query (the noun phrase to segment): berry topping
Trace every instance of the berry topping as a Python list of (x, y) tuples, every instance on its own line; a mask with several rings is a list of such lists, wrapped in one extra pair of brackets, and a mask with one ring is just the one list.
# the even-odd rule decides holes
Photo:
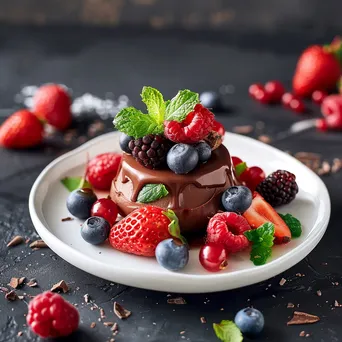
[(211, 147), (205, 142), (200, 142), (194, 146), (197, 151), (199, 156), (199, 160), (201, 163), (205, 163), (206, 162), (210, 159), (211, 155)]
[(167, 165), (174, 173), (179, 174), (186, 174), (193, 170), (197, 165), (199, 160), (199, 156), (196, 148), (190, 145), (184, 144), (175, 144), (170, 150), (167, 155)]
[(256, 91), (254, 95), (255, 100), (259, 101), (260, 103), (267, 104), (271, 102), (272, 100), (272, 96), (263, 89)]
[(260, 334), (262, 331), (264, 327), (264, 317), (262, 313), (258, 310), (254, 308), (246, 308), (244, 309), (239, 311), (236, 315), (234, 320), (236, 325), (240, 329), (243, 334), (249, 337), (254, 337)]
[(319, 105), (322, 103), (325, 98), (326, 97), (328, 96), (327, 92), (319, 90), (317, 90), (312, 93), (312, 98), (313, 102)]
[(109, 190), (113, 179), (116, 175), (122, 158), (121, 154), (115, 153), (104, 153), (97, 156), (88, 163), (87, 170), (87, 179), (91, 184), (95, 188), (101, 190)]
[(171, 145), (169, 141), (165, 139), (162, 135), (154, 135), (150, 134), (140, 138), (130, 141), (128, 146), (131, 151), (133, 157), (141, 164), (147, 168), (152, 169), (159, 169), (165, 167), (166, 155), (169, 150)]
[(289, 107), (291, 101), (295, 98), (297, 98), (291, 93), (287, 92), (283, 94), (281, 100), (282, 104), (286, 107)]
[(249, 91), (249, 95), (253, 98), (255, 98), (255, 94), (260, 90), (264, 90), (264, 88), (262, 84), (260, 83), (255, 83), (250, 85), (248, 91)]
[(243, 213), (249, 208), (252, 202), (252, 193), (247, 187), (243, 186), (232, 186), (223, 192), (222, 197), (222, 203), (225, 210), (229, 212)]
[(103, 218), (101, 217), (94, 216), (89, 218), (83, 223), (83, 224), (81, 228), (81, 235), (84, 240), (90, 244), (97, 245), (102, 243), (108, 238), (110, 230), (110, 226), (108, 222)]
[(129, 148), (129, 144), (131, 140), (134, 140), (134, 137), (126, 135), (127, 134), (121, 133), (120, 136), (119, 140), (120, 148), (125, 152), (129, 154), (131, 154), (131, 150)]
[(207, 271), (212, 272), (217, 272), (222, 270), (226, 268), (228, 264), (228, 254), (223, 244), (209, 243), (201, 247), (199, 254), (199, 260), (201, 264)]
[(76, 330), (77, 330), (79, 322), (79, 314), (76, 308), (68, 302), (64, 300), (62, 296), (47, 291), (36, 296), (30, 301), (28, 308), (28, 313), (26, 317), (27, 324), (30, 326), (34, 333), (44, 338), (53, 338), (67, 336)]
[(172, 141), (178, 143), (189, 143), (189, 144), (198, 142), (204, 139), (209, 133), (212, 129), (214, 122), (214, 115), (206, 108), (201, 105), (202, 104), (197, 104), (192, 112), (190, 112), (182, 122), (174, 121), (164, 121), (165, 126), (164, 133), (167, 138)]
[(48, 84), (40, 87), (33, 97), (33, 111), (38, 118), (48, 123), (59, 130), (64, 130), (70, 126), (72, 120), (71, 109), (71, 99), (67, 91), (62, 87), (58, 85), (54, 84)]
[(169, 238), (160, 242), (157, 246), (155, 253), (157, 261), (161, 266), (171, 271), (178, 271), (184, 268), (187, 264), (189, 260), (189, 248), (187, 244), (183, 244), (171, 238)]
[(200, 94), (200, 101), (201, 103), (204, 107), (214, 109), (218, 109), (222, 107), (222, 105), (220, 97), (218, 93), (213, 91), (207, 91)]
[(0, 146), (8, 148), (14, 148), (16, 149), (32, 147), (38, 145), (42, 142), (43, 138), (43, 126), (36, 116), (27, 110), (21, 110), (16, 112), (6, 119), (4, 123), (0, 127)]
[(88, 188), (84, 188), (82, 189), (77, 189), (71, 192), (68, 197), (66, 202), (67, 208), (72, 215), (80, 219), (87, 219), (90, 215), (92, 206), (97, 200), (96, 196), (92, 189)]
[(307, 110), (306, 109), (304, 104), (300, 99), (294, 98), (290, 101), (289, 106), (289, 108), (293, 111), (297, 113), (303, 113)]
[(296, 182), (296, 178), (294, 174), (284, 170), (278, 170), (270, 175), (263, 181), (259, 184), (256, 190), (264, 197), (264, 199), (274, 207), (281, 205), (290, 203), (295, 198), (298, 191), (298, 186)]
[(111, 227), (115, 223), (117, 218), (118, 212), (118, 208), (116, 204), (110, 199), (106, 198), (102, 198), (102, 199), (97, 200), (92, 207), (91, 212), (91, 216), (96, 216), (104, 218), (110, 225)]
[(221, 135), (223, 141), (225, 133), (225, 129), (223, 125), (219, 122), (216, 120), (215, 119), (213, 125), (212, 130), (216, 132), (220, 135)]
[(243, 215), (246, 219), (251, 227), (255, 229), (269, 222), (274, 224), (275, 234), (274, 232), (275, 239), (275, 243), (288, 243), (291, 239), (291, 232), (289, 228), (286, 224), (270, 204), (264, 200), (262, 196), (256, 192), (255, 192), (253, 196), (252, 204), (249, 208)]
[(219, 213), (213, 216), (210, 220), (208, 224), (207, 231), (207, 242), (210, 242), (218, 244), (222, 244), (226, 247), (227, 252), (234, 253), (241, 251), (249, 246), (249, 242), (247, 238), (243, 235), (245, 231), (247, 231), (251, 229), (247, 221), (244, 217), (237, 214), (233, 212), (225, 212), (223, 213)]
[[(165, 212), (162, 208), (151, 206), (145, 206), (135, 210), (112, 227), (110, 233), (109, 240), (112, 247), (123, 252), (145, 256), (155, 256), (155, 249), (160, 242), (171, 237), (169, 230), (169, 226), (176, 215), (171, 211)], [(170, 212), (175, 216), (170, 216)]]
[(259, 167), (255, 166), (251, 166), (253, 167), (247, 167), (245, 171), (240, 174), (239, 179), (242, 182), (253, 192), (256, 188), (265, 178), (265, 174), (263, 170)]
[(264, 88), (266, 93), (268, 93), (271, 97), (271, 101), (275, 103), (280, 102), (281, 99), (285, 91), (284, 86), (278, 81), (270, 81), (266, 83)]
[(238, 164), (244, 163), (243, 162), (239, 157), (233, 156), (231, 157), (232, 161), (232, 162), (235, 168)]

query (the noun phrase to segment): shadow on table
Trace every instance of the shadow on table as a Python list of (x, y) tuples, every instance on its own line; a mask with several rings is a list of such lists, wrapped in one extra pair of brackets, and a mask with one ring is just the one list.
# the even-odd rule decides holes
[[(98, 342), (98, 341), (95, 336), (91, 336), (91, 334), (81, 328), (69, 336), (62, 339), (63, 341), (64, 342)], [(61, 342), (61, 338), (57, 338), (55, 339), (45, 339), (41, 341), (48, 342)]]

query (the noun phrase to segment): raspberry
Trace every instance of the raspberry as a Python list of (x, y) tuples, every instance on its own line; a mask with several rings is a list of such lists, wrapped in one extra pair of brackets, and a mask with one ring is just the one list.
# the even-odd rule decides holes
[(164, 132), (165, 136), (170, 140), (177, 143), (184, 143), (189, 144), (196, 143), (200, 141), (206, 137), (212, 129), (214, 124), (214, 114), (200, 104), (197, 104), (192, 112), (188, 114), (184, 121), (180, 122), (174, 121), (165, 121), (164, 123), (165, 127)]
[(256, 191), (260, 193), (265, 200), (274, 207), (281, 205), (290, 203), (295, 197), (298, 192), (298, 186), (296, 182), (296, 176), (288, 171), (282, 170), (278, 170), (270, 175), (263, 181), (257, 186)]
[(219, 213), (212, 217), (208, 223), (207, 232), (207, 242), (210, 242), (218, 244), (223, 244), (228, 252), (235, 253), (241, 251), (249, 246), (249, 242), (247, 238), (243, 235), (244, 232), (251, 229), (247, 221), (244, 217), (233, 212), (225, 212), (223, 213)]
[(29, 304), (27, 318), (26, 316), (27, 323), (36, 334), (44, 338), (52, 337), (51, 338), (66, 336), (77, 330), (79, 322), (79, 314), (76, 308), (68, 302), (63, 299), (59, 294), (55, 294), (47, 291), (35, 297)]
[(138, 139), (131, 140), (128, 145), (129, 148), (132, 152), (132, 156), (141, 164), (147, 168), (152, 169), (157, 169), (161, 168), (165, 166), (166, 158), (167, 153), (171, 147), (171, 144), (163, 136), (159, 135), (154, 135), (150, 134)]

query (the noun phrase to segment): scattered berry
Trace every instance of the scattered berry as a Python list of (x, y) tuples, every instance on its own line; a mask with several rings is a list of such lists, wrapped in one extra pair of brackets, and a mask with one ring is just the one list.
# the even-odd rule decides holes
[(213, 91), (207, 91), (200, 94), (200, 101), (203, 106), (207, 108), (216, 109), (218, 109), (222, 107), (221, 101), (220, 97), (218, 93)]
[(165, 127), (164, 131), (164, 135), (170, 140), (177, 143), (185, 143), (187, 144), (196, 143), (204, 139), (209, 133), (212, 129), (214, 122), (214, 114), (200, 104), (197, 104), (192, 112), (189, 113), (183, 122), (171, 121), (165, 121), (164, 123)]
[(222, 195), (222, 204), (225, 210), (229, 212), (243, 213), (249, 208), (252, 202), (252, 193), (247, 187), (243, 186), (232, 186), (224, 191)]
[(111, 227), (116, 221), (118, 213), (118, 207), (115, 202), (114, 202), (110, 199), (106, 198), (102, 198), (102, 199), (97, 200), (92, 207), (91, 212), (91, 216), (96, 216), (104, 218), (110, 225)]
[(211, 147), (205, 142), (200, 142), (194, 146), (198, 153), (199, 159), (200, 162), (203, 163), (207, 162), (210, 159), (211, 155)]
[(282, 170), (278, 170), (269, 175), (266, 179), (259, 184), (256, 190), (262, 195), (264, 199), (274, 207), (281, 205), (287, 204), (294, 200), (298, 191), (298, 186), (296, 182), (296, 176), (288, 171)]
[(336, 95), (330, 95), (325, 98), (322, 103), (321, 107), (321, 111), (322, 113), (325, 117), (329, 116), (333, 114), (338, 114), (342, 116), (342, 94)]
[(30, 326), (34, 333), (44, 338), (52, 338), (68, 336), (78, 328), (79, 322), (79, 314), (76, 308), (68, 302), (61, 296), (48, 291), (35, 296), (30, 302), (28, 308), (28, 313), (26, 317), (27, 324)]
[(94, 216), (89, 218), (83, 223), (83, 224), (81, 228), (81, 235), (84, 240), (90, 244), (97, 245), (102, 243), (108, 238), (110, 230), (110, 225), (105, 219), (101, 217)]
[(213, 125), (212, 130), (216, 132), (222, 136), (222, 141), (223, 141), (225, 134), (225, 129), (223, 125), (219, 122), (216, 120), (214, 120), (214, 124)]
[(265, 92), (269, 94), (271, 97), (271, 101), (275, 103), (280, 102), (284, 93), (285, 93), (285, 89), (283, 85), (278, 81), (270, 81), (266, 83), (264, 88)]
[(256, 188), (265, 178), (265, 173), (261, 168), (256, 166), (251, 166), (253, 167), (249, 167), (243, 172), (241, 174), (238, 179), (242, 182), (253, 192)]
[(294, 98), (290, 101), (289, 106), (289, 108), (293, 111), (297, 113), (304, 113), (306, 111), (304, 103), (299, 99), (295, 98)]
[(197, 150), (193, 146), (185, 144), (175, 144), (170, 150), (167, 155), (167, 165), (174, 173), (179, 174), (186, 174), (193, 170), (197, 165), (199, 160), (199, 156)]
[(154, 135), (150, 134), (140, 138), (130, 141), (128, 146), (131, 151), (133, 157), (141, 164), (147, 168), (152, 169), (157, 169), (161, 168), (165, 166), (166, 156), (171, 146), (169, 141), (160, 135)]
[(219, 213), (213, 216), (210, 220), (207, 227), (207, 242), (210, 242), (218, 244), (223, 244), (229, 253), (235, 253), (241, 251), (249, 246), (249, 242), (247, 238), (242, 234), (246, 231), (251, 229), (247, 221), (244, 217), (233, 212), (225, 212), (223, 213)]
[(246, 308), (244, 309), (239, 311), (236, 315), (234, 320), (236, 325), (240, 329), (243, 334), (249, 337), (255, 337), (261, 333), (264, 327), (264, 317), (262, 313), (258, 310), (254, 308)]
[(120, 148), (125, 152), (129, 154), (131, 154), (131, 149), (130, 151), (129, 145), (130, 141), (134, 140), (134, 137), (126, 135), (127, 134), (121, 133), (120, 136), (119, 140)]
[(123, 252), (145, 256), (155, 256), (155, 249), (160, 242), (171, 237), (169, 230), (170, 219), (168, 217), (165, 213), (165, 209), (152, 206), (145, 206), (135, 210), (112, 227), (110, 233), (109, 240), (112, 247)]
[(342, 130), (342, 114), (340, 113), (335, 113), (325, 118), (326, 123), (329, 128), (333, 130)]
[(87, 168), (87, 180), (91, 183), (94, 188), (101, 190), (109, 190), (113, 179), (116, 175), (122, 158), (121, 154), (115, 153), (105, 153), (98, 155), (89, 162)]
[(80, 219), (85, 219), (89, 217), (91, 212), (92, 205), (98, 200), (96, 196), (92, 189), (85, 188), (83, 189), (77, 189), (71, 192), (68, 197), (66, 202), (67, 208), (72, 215)]
[(282, 104), (286, 107), (289, 107), (290, 106), (290, 102), (294, 99), (297, 98), (291, 93), (287, 92), (283, 94), (281, 100)]
[(69, 95), (66, 90), (62, 87), (58, 85), (54, 84), (48, 84), (40, 87), (36, 93), (33, 98), (33, 111), (38, 118), (48, 123), (59, 130), (64, 130), (70, 126), (72, 119), (71, 108), (71, 100)]
[(264, 88), (262, 84), (260, 83), (254, 83), (249, 86), (249, 95), (253, 98), (255, 98), (255, 94), (260, 90), (264, 90)]
[(327, 92), (319, 90), (317, 90), (312, 93), (312, 98), (313, 102), (319, 105), (322, 103), (325, 98), (326, 97), (328, 96)]
[(255, 100), (259, 101), (260, 103), (267, 104), (271, 102), (272, 98), (270, 94), (268, 93), (263, 89), (256, 91), (254, 95)]
[(207, 271), (212, 272), (217, 272), (222, 270), (226, 268), (228, 264), (228, 254), (223, 244), (209, 243), (201, 247), (199, 254), (199, 259), (201, 264)]
[(232, 162), (235, 168), (238, 164), (241, 164), (243, 162), (239, 157), (233, 156), (232, 157), (231, 156)]
[(157, 246), (155, 253), (156, 258), (158, 263), (163, 267), (171, 271), (178, 271), (184, 268), (187, 264), (189, 260), (189, 249), (187, 244), (183, 244), (171, 238), (169, 238), (160, 242)]
[(291, 232), (289, 228), (270, 204), (259, 194), (256, 191), (253, 196), (252, 204), (249, 208), (243, 215), (246, 219), (248, 223), (253, 229), (257, 228), (266, 223), (269, 222), (273, 223), (275, 227), (275, 238), (274, 242), (278, 244), (284, 243), (288, 243), (291, 239)]
[(21, 110), (16, 112), (6, 119), (4, 123), (0, 127), (0, 146), (7, 148), (14, 148), (16, 149), (32, 147), (38, 145), (42, 142), (43, 136), (43, 126), (39, 120), (32, 113), (27, 110)]

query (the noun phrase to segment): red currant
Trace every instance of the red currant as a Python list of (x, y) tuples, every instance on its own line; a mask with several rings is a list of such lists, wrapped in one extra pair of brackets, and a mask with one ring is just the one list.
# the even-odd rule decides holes
[(212, 129), (222, 136), (222, 140), (223, 140), (225, 133), (225, 129), (223, 125), (219, 122), (216, 120), (214, 120), (213, 128)]
[(271, 95), (264, 90), (262, 90), (264, 89), (256, 91), (256, 92), (254, 96), (255, 99), (261, 103), (266, 104), (270, 103), (271, 101)]
[(266, 176), (264, 171), (259, 167), (255, 166), (248, 168), (240, 175), (240, 181), (245, 183), (248, 188), (253, 192), (260, 183), (264, 180)]
[(118, 213), (118, 208), (115, 202), (114, 203), (111, 199), (103, 198), (98, 200), (94, 203), (94, 204), (91, 210), (91, 216), (98, 216), (104, 218), (111, 225), (109, 226), (113, 226), (116, 220)]
[(291, 101), (291, 100), (295, 98), (293, 94), (287, 92), (283, 94), (281, 100), (282, 104), (286, 107), (288, 107)]
[(328, 130), (328, 126), (326, 120), (322, 118), (316, 121), (316, 126), (317, 130), (324, 132), (326, 132)]
[(262, 84), (260, 83), (254, 83), (249, 86), (249, 95), (253, 98), (255, 98), (255, 95), (257, 91), (262, 90), (264, 89)]
[(228, 264), (228, 254), (224, 246), (220, 244), (209, 243), (201, 247), (199, 254), (199, 259), (201, 264), (207, 271), (212, 272), (217, 272), (226, 268)]
[(243, 162), (239, 157), (233, 156), (232, 157), (231, 156), (232, 162), (235, 168), (238, 164), (241, 164)]
[(285, 92), (285, 89), (283, 85), (278, 81), (270, 81), (265, 84), (265, 92), (269, 94), (270, 94), (272, 103), (273, 102), (280, 102), (280, 101), (282, 97)]
[(305, 108), (304, 103), (300, 100), (295, 98), (291, 100), (289, 106), (290, 109), (297, 113), (303, 113), (305, 112)]
[(328, 127), (333, 129), (340, 130), (342, 129), (342, 113), (337, 113), (332, 114), (327, 117), (326, 117), (325, 121), (326, 121)]
[(317, 90), (312, 93), (312, 98), (313, 102), (319, 105), (323, 102), (324, 98), (328, 95), (326, 92), (319, 90)]

